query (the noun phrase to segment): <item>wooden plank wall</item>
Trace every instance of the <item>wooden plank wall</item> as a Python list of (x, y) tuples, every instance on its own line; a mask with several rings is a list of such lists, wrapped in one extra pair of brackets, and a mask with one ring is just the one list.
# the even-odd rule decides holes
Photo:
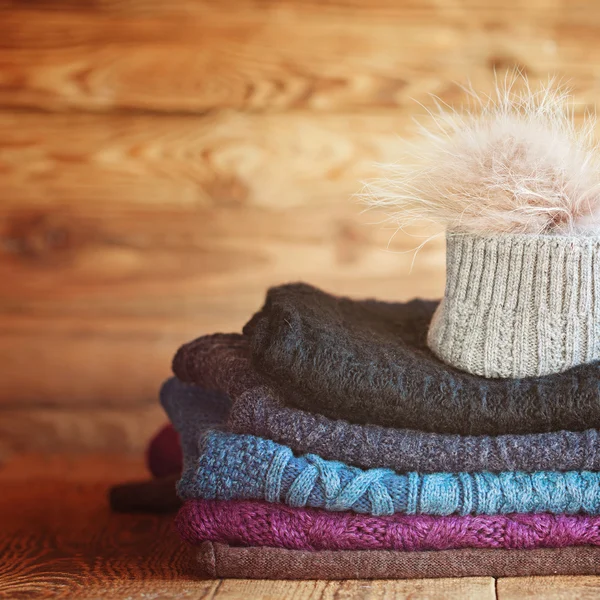
[(394, 299), (440, 295), (443, 288), (443, 245), (439, 240), (425, 246), (410, 269), (415, 238), (399, 234), (386, 251), (391, 232), (368, 223), (376, 217), (362, 214), (351, 196), (374, 171), (372, 164), (399, 156), (402, 135), (410, 135), (411, 116), (435, 94), (451, 104), (461, 99), (458, 83), (470, 79), (476, 88), (490, 90), (495, 75), (518, 66), (534, 80), (553, 72), (570, 81), (581, 106), (593, 106), (600, 87), (600, 4), (590, 0), (75, 0), (0, 0), (0, 456), (23, 450), (138, 450), (164, 418), (156, 402), (157, 385), (168, 375), (170, 358), (179, 343), (206, 332), (238, 330), (260, 302), (268, 285), (301, 279), (338, 293)]

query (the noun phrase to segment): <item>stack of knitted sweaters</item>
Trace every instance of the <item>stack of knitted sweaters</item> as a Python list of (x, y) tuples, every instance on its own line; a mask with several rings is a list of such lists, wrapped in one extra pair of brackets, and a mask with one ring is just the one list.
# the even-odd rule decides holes
[(183, 462), (177, 493), (184, 502), (176, 522), (183, 539), (198, 546), (203, 570), (217, 577), (342, 578), (600, 574), (600, 154), (589, 127), (579, 133), (564, 92), (526, 85), (520, 94), (509, 81), (495, 98), (478, 98), (476, 113), (457, 114), (441, 102), (431, 130), (416, 145), (417, 166), (398, 160), (365, 194), (375, 207), (383, 207), (399, 230), (420, 219), (441, 226), (446, 232), (446, 287), (441, 302), (414, 300), (405, 304), (338, 298), (301, 283), (270, 289), (263, 307), (239, 334), (204, 336), (180, 348), (173, 361), (174, 378), (165, 383), (160, 398), (180, 439)]
[[(221, 577), (306, 578), (381, 578), (540, 574), (594, 574), (600, 563), (600, 363), (592, 361), (556, 373), (536, 377), (492, 378), (460, 370), (433, 352), (427, 334), (438, 302), (415, 300), (404, 304), (338, 298), (302, 283), (272, 288), (262, 309), (252, 317), (241, 334), (216, 334), (197, 339), (179, 349), (173, 361), (174, 376), (161, 389), (161, 402), (179, 436), (184, 463), (177, 491), (184, 502), (176, 521), (181, 537), (198, 548), (199, 559), (205, 573)], [(176, 454), (167, 472), (178, 467)]]

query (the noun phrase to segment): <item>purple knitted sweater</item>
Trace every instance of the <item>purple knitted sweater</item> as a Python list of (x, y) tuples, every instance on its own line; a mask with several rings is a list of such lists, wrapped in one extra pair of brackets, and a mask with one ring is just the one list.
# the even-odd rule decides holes
[(291, 508), (281, 504), (253, 501), (226, 501), (192, 500), (185, 503), (177, 516), (176, 525), (181, 536), (190, 543), (199, 544), (205, 540), (239, 546), (266, 546), (302, 550), (397, 550), (410, 551), (470, 548), (519, 549), (550, 548), (584, 545), (600, 546), (600, 517), (535, 514), (521, 514), (486, 516), (455, 516), (441, 517), (397, 515), (378, 517), (348, 512), (338, 513), (308, 508)]

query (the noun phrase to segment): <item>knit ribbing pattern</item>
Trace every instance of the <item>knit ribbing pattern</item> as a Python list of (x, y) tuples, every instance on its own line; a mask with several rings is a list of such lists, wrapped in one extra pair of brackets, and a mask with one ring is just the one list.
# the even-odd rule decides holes
[(573, 514), (577, 513), (598, 514), (600, 510), (600, 472), (538, 472), (530, 474), (522, 472), (485, 473), (441, 473), (422, 475), (415, 473), (401, 475), (387, 469), (363, 470), (309, 454), (295, 458), (290, 449), (265, 439), (216, 431), (207, 431), (203, 437), (195, 467), (190, 460), (185, 461), (187, 468), (178, 484), (178, 493), (184, 500), (198, 498), (220, 500), (267, 500), (297, 507), (309, 506), (334, 511), (351, 510), (358, 513), (385, 515), (396, 513), (442, 515), (529, 513), (543, 512)]
[[(231, 394), (233, 401), (227, 420), (227, 429), (235, 433), (249, 434), (269, 439), (290, 447), (294, 453), (313, 453), (330, 460), (336, 460), (363, 468), (384, 467), (400, 472), (415, 471), (422, 473), (472, 471), (600, 470), (600, 437), (597, 430), (521, 435), (489, 436), (464, 436), (436, 434), (366, 425), (356, 425), (283, 406), (279, 397), (252, 369), (248, 356), (248, 342), (241, 336), (207, 336), (196, 341), (194, 354), (204, 386)], [(163, 403), (185, 407), (186, 417), (182, 424), (193, 439), (195, 432), (206, 430), (206, 391), (198, 386), (183, 383), (174, 378), (165, 383), (161, 392)]]
[[(256, 370), (269, 378), (277, 386), (286, 405), (354, 423), (406, 428), (426, 432), (468, 435), (490, 435), (540, 433), (564, 430), (577, 431), (600, 427), (600, 361), (579, 366), (560, 374), (527, 379), (488, 379), (458, 370), (437, 358), (426, 345), (429, 323), (437, 304), (420, 300), (397, 304), (374, 301), (357, 301), (333, 296), (306, 285), (296, 284), (270, 289), (263, 309), (244, 327), (251, 344), (252, 360)], [(173, 364), (177, 377), (191, 383), (201, 378), (193, 341), (179, 349)]]
[(457, 368), (486, 377), (519, 378), (557, 373), (600, 358), (600, 242), (599, 238), (525, 235), (500, 235), (492, 237), (450, 234), (447, 238), (447, 275), (445, 296), (432, 321), (428, 337), (428, 345), (438, 357)]
[(181, 536), (191, 544), (199, 544), (206, 540), (240, 546), (264, 546), (303, 550), (388, 550), (407, 551), (440, 550), (465, 548), (525, 549), (574, 546), (579, 545), (600, 545), (600, 517), (540, 514), (530, 515), (524, 514), (485, 516), (440, 517), (395, 515), (378, 517), (347, 512), (335, 513), (314, 509), (286, 507), (282, 505), (252, 501), (234, 501), (228, 502), (196, 500), (186, 502), (177, 515), (176, 526)]

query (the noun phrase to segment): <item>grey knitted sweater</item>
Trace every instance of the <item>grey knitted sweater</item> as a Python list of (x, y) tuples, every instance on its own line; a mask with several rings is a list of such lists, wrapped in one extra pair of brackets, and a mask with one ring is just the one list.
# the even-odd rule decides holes
[(596, 470), (600, 468), (600, 437), (597, 430), (578, 432), (562, 431), (544, 434), (489, 436), (465, 436), (438, 434), (368, 425), (357, 425), (284, 406), (269, 381), (254, 370), (250, 362), (248, 340), (240, 335), (214, 335), (201, 338), (182, 348), (174, 360), (174, 370), (179, 377), (195, 381), (198, 385), (185, 384), (174, 378), (164, 384), (162, 396), (174, 397), (197, 395), (199, 407), (207, 389), (226, 394), (234, 400), (227, 420), (227, 429), (236, 433), (249, 434), (273, 440), (290, 447), (298, 454), (311, 452), (331, 460), (337, 460), (363, 468), (387, 467), (399, 472), (417, 471), (421, 473), (440, 472), (479, 471)]
[(488, 379), (458, 370), (438, 359), (426, 345), (427, 329), (437, 302), (416, 300), (403, 304), (370, 300), (360, 301), (336, 297), (304, 284), (294, 284), (274, 288), (269, 291), (264, 306), (245, 327), (245, 332), (250, 339), (253, 362), (257, 370), (270, 376), (278, 384), (287, 403), (334, 418), (344, 418), (356, 423), (368, 423), (442, 433), (455, 433), (467, 435), (495, 435), (509, 433), (537, 433), (562, 430), (580, 431), (589, 427), (600, 428), (600, 362), (581, 365), (559, 374), (526, 379)]

